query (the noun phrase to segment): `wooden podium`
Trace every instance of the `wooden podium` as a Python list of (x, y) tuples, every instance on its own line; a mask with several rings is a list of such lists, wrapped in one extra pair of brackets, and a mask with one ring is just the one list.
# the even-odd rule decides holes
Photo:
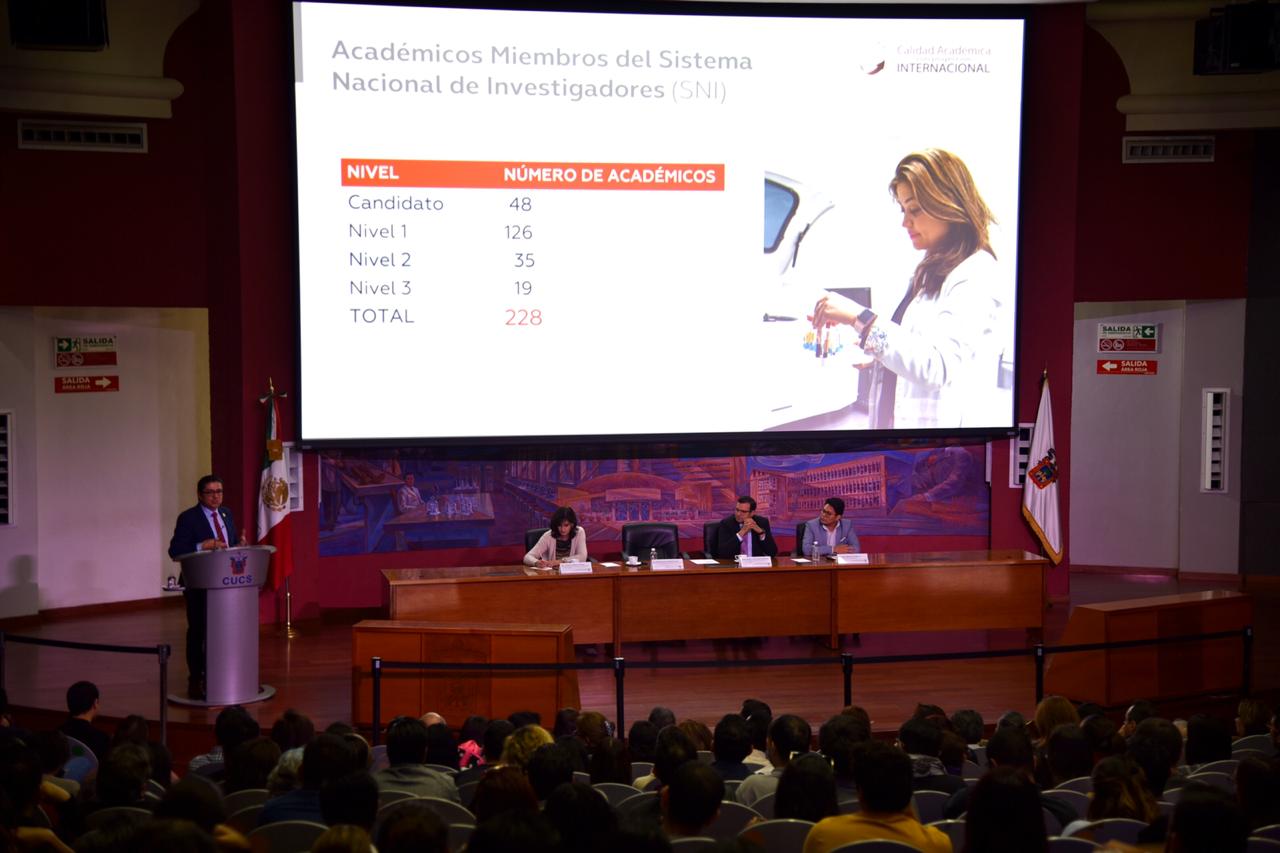
[[(457, 623), (398, 620), (365, 620), (353, 627), (352, 666), (353, 723), (364, 726), (372, 722), (371, 657), (378, 656), (387, 661), (493, 663), (574, 663), (572, 628), (566, 625)], [(432, 710), (459, 724), (468, 716), (504, 717), (517, 710), (537, 710), (544, 720), (552, 720), (560, 708), (580, 706), (577, 671), (410, 670), (383, 669), (380, 716), (382, 725), (397, 715), (419, 716)]]
[[(1124, 706), (1139, 698), (1156, 699), (1239, 689), (1243, 665), (1243, 639), (1232, 638), (1051, 655), (1045, 673), (1045, 693), (1062, 695), (1074, 701), (1092, 701), (1107, 707)], [(1141, 640), (1239, 630), (1252, 623), (1253, 608), (1251, 596), (1234, 591), (1218, 590), (1076, 606), (1071, 614), (1060, 645)]]

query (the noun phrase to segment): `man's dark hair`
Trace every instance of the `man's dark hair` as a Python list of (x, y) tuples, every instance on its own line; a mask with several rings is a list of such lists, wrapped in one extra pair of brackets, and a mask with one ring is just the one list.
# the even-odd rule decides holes
[(980, 850), (989, 853), (1033, 853), (1049, 850), (1039, 790), (1033, 780), (1017, 769), (1008, 767), (996, 767), (985, 774), (972, 789), (966, 821), (967, 850)]
[(664, 786), (674, 778), (675, 771), (684, 763), (696, 760), (697, 754), (696, 746), (686, 733), (675, 726), (668, 726), (659, 732), (655, 747), (654, 766), (654, 774)]
[(308, 790), (321, 790), (326, 783), (356, 770), (353, 760), (353, 755), (342, 737), (326, 733), (319, 736), (304, 748), (303, 757), (301, 766), (302, 788)]
[(420, 801), (409, 800), (398, 803), (383, 816), (379, 823), (375, 844), (380, 853), (446, 853), (448, 846), (448, 832), (446, 824), (430, 807)]
[(549, 528), (553, 535), (558, 535), (558, 529), (561, 522), (568, 521), (572, 523), (573, 527), (570, 532), (571, 538), (578, 527), (578, 520), (575, 512), (572, 507), (567, 506), (563, 506), (556, 509), (550, 517)]
[(320, 805), (325, 824), (332, 826), (340, 824), (349, 824), (371, 831), (376, 820), (379, 807), (379, 790), (376, 782), (368, 772), (360, 771), (330, 780), (321, 788)]
[(617, 817), (605, 798), (589, 785), (573, 782), (557, 787), (547, 799), (544, 814), (560, 834), (563, 853), (595, 853), (600, 850), (610, 849), (609, 838), (617, 829)]
[(1000, 766), (1010, 766), (1030, 770), (1034, 764), (1034, 752), (1032, 742), (1024, 728), (1005, 727), (997, 729), (989, 741), (986, 753), (989, 760)]
[(47, 774), (56, 775), (70, 759), (70, 751), (69, 742), (65, 734), (60, 731), (55, 730), (44, 732), (34, 732), (28, 741), (39, 757), (41, 771)]
[(784, 764), (790, 761), (793, 754), (809, 752), (812, 735), (811, 726), (798, 715), (784, 714), (775, 719), (770, 725), (769, 736)]
[(632, 784), (631, 757), (627, 745), (617, 738), (607, 738), (590, 755), (588, 766), (591, 784), (610, 782), (622, 784)]
[(831, 766), (824, 757), (815, 753), (806, 753), (787, 765), (779, 780), (775, 795), (774, 817), (780, 819), (798, 819), (815, 823), (827, 817), (835, 816), (839, 812), (834, 774)]
[(539, 800), (544, 802), (558, 786), (573, 781), (574, 767), (567, 749), (559, 743), (551, 743), (539, 747), (530, 758), (526, 768), (526, 772)]
[(524, 853), (558, 853), (560, 846), (560, 837), (552, 824), (545, 816), (534, 811), (513, 810), (500, 813), (485, 821), (481, 822), (473, 832), (467, 846), (468, 853), (510, 853), (515, 850)]
[(1232, 743), (1232, 734), (1229, 724), (1224, 720), (1204, 714), (1194, 714), (1187, 721), (1187, 734), (1185, 744), (1185, 758), (1188, 765), (1195, 766), (1215, 761), (1231, 759)]
[(659, 728), (647, 720), (637, 720), (630, 728), (627, 739), (628, 746), (633, 761), (653, 761)]
[(930, 718), (934, 717), (946, 719), (949, 724), (949, 719), (948, 719), (943, 708), (935, 704), (927, 703), (918, 703), (913, 713), (912, 717), (925, 718)]
[(79, 716), (89, 711), (100, 697), (99, 689), (94, 683), (87, 681), (77, 681), (68, 688), (66, 694), (66, 702), (69, 714), (74, 717)]
[(221, 485), (223, 484), (223, 480), (219, 476), (212, 474), (207, 474), (198, 479), (197, 485), (197, 494), (202, 493), (210, 485), (215, 483)]
[[(556, 738), (555, 743), (564, 749), (574, 772), (588, 772), (592, 753), (587, 748), (586, 744), (576, 735), (571, 734)], [(593, 749), (598, 751), (604, 743), (614, 739), (606, 735)]]
[[(137, 823), (125, 829), (116, 839), (125, 838), (124, 846), (114, 846), (110, 849), (151, 850), (162, 850), (168, 853), (216, 853), (217, 848), (211, 835), (189, 820), (166, 818), (156, 818)], [(84, 849), (77, 841), (77, 850)]]
[(932, 721), (923, 717), (912, 717), (904, 722), (900, 727), (898, 737), (902, 747), (908, 754), (936, 757), (939, 755), (942, 737), (942, 732)]
[(122, 806), (133, 805), (141, 798), (150, 775), (150, 763), (146, 748), (130, 743), (124, 743), (113, 748), (99, 767), (96, 786), (97, 800), (105, 806)]
[(881, 741), (871, 740), (860, 744), (855, 748), (853, 773), (861, 809), (868, 812), (891, 813), (904, 811), (911, 800), (913, 775), (911, 758), (902, 750)]
[(672, 709), (662, 706), (656, 706), (649, 711), (648, 721), (654, 725), (658, 731), (667, 726), (676, 724), (676, 715)]
[(290, 707), (273, 723), (271, 731), (271, 738), (279, 747), (281, 752), (294, 748), (303, 747), (315, 737), (315, 727), (310, 718)]
[(1142, 768), (1148, 788), (1157, 800), (1161, 797), (1170, 775), (1173, 761), (1166, 745), (1166, 739), (1158, 736), (1154, 728), (1145, 725), (1145, 721), (1128, 741), (1127, 755)]
[(1236, 787), (1236, 797), (1242, 808), (1248, 827), (1251, 831), (1280, 822), (1280, 759), (1266, 759), (1250, 756), (1240, 760), (1235, 773)]
[(1170, 766), (1175, 765), (1181, 761), (1184, 742), (1181, 732), (1171, 721), (1158, 717), (1149, 717), (1140, 723), (1135, 731), (1135, 737), (1141, 732), (1157, 740), (1168, 754)]
[(407, 764), (424, 764), (428, 741), (428, 727), (418, 718), (405, 716), (393, 720), (388, 729), (386, 739), (388, 763), (393, 766)]
[(191, 821), (211, 836), (218, 824), (225, 822), (227, 815), (221, 796), (217, 788), (206, 780), (190, 774), (169, 788), (154, 810), (156, 818), (169, 818)]
[(850, 780), (853, 776), (853, 756), (856, 745), (871, 739), (870, 726), (859, 716), (841, 713), (828, 720), (820, 729), (818, 737), (819, 749), (832, 763), (835, 776), (842, 780)]
[(671, 779), (666, 797), (666, 803), (668, 819), (673, 825), (687, 830), (698, 831), (710, 823), (715, 817), (724, 796), (724, 780), (710, 767), (701, 761), (690, 761), (679, 767)]
[(748, 495), (738, 496), (735, 504), (740, 504), (745, 503), (749, 505), (751, 511), (754, 512), (757, 507), (757, 502), (752, 496)]
[(772, 719), (772, 710), (768, 703), (758, 699), (748, 698), (743, 701), (739, 714), (745, 718), (749, 718), (755, 715), (763, 715)]
[(1094, 764), (1092, 746), (1079, 725), (1067, 723), (1055, 727), (1046, 740), (1046, 752), (1050, 773), (1055, 786), (1068, 780), (1090, 775)]
[(1140, 723), (1147, 718), (1155, 716), (1157, 712), (1154, 703), (1148, 700), (1141, 699), (1136, 701), (1126, 710), (1125, 721), (1134, 723), (1135, 725)]
[(768, 734), (773, 718), (762, 710), (746, 716), (747, 723), (753, 748), (763, 751), (766, 747)]
[(838, 517), (839, 516), (843, 516), (845, 509), (845, 503), (843, 499), (839, 497), (827, 497), (824, 502), (825, 505), (830, 505)]
[(266, 788), (269, 775), (279, 761), (281, 751), (279, 745), (272, 739), (262, 735), (240, 744), (224, 756), (226, 773), (223, 783), (224, 790), (229, 793), (241, 790)]
[(984, 732), (984, 724), (982, 716), (976, 710), (968, 709), (962, 709), (952, 714), (951, 721), (953, 728), (961, 737), (965, 739), (967, 744), (978, 744), (982, 739)]
[(515, 730), (514, 726), (506, 719), (492, 719), (485, 727), (483, 736), (482, 749), (486, 762), (493, 763), (500, 759), (505, 741)]
[(230, 705), (223, 709), (218, 715), (215, 721), (215, 739), (222, 748), (224, 756), (242, 743), (259, 736), (261, 732), (259, 723), (240, 705)]
[[(561, 708), (556, 714), (551, 733), (555, 738), (576, 734), (577, 722), (580, 713), (579, 709), (571, 708)], [(553, 531), (555, 526), (553, 523)]]
[(997, 719), (996, 728), (998, 730), (1006, 728), (1025, 729), (1027, 724), (1025, 716), (1021, 713), (1015, 710), (1008, 710)]
[(1114, 721), (1101, 714), (1085, 716), (1081, 721), (1081, 730), (1089, 741), (1096, 758), (1100, 758), (1124, 753), (1126, 749), (1126, 744)]
[(489, 819), (503, 812), (514, 810), (538, 811), (538, 798), (524, 771), (514, 766), (503, 766), (490, 769), (481, 776), (474, 793), (470, 807), (478, 823), (482, 824)]
[(1186, 853), (1244, 853), (1247, 847), (1248, 832), (1241, 807), (1230, 794), (1215, 787), (1197, 782), (1189, 782), (1183, 789), (1175, 808), (1169, 831), (1177, 845), (1168, 847)]
[(447, 767), (454, 770), (458, 770), (459, 760), (459, 755), (456, 742), (449, 727), (443, 723), (436, 723), (427, 728), (427, 746), (425, 763)]
[(732, 763), (741, 763), (752, 751), (751, 737), (747, 722), (740, 714), (726, 714), (716, 725), (713, 736), (713, 752), (717, 761)]
[(1085, 701), (1076, 706), (1077, 714), (1081, 720), (1089, 716), (1096, 714), (1105, 714), (1105, 709), (1097, 703), (1090, 701)]
[(528, 710), (520, 710), (510, 714), (507, 719), (513, 726), (515, 730), (527, 725), (541, 725), (541, 716), (539, 712)]

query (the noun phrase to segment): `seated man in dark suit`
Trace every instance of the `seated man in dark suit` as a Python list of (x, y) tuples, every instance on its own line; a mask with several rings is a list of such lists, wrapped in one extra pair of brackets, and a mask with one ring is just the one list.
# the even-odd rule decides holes
[(738, 498), (734, 514), (722, 520), (716, 528), (715, 557), (726, 558), (738, 555), (776, 557), (777, 546), (772, 535), (768, 519), (754, 514), (757, 504), (753, 497), (745, 495)]
[[(199, 479), (197, 486), (198, 504), (185, 510), (178, 516), (168, 552), (171, 559), (194, 552), (227, 548), (234, 544), (247, 544), (243, 535), (238, 536), (231, 513), (222, 505), (224, 491), (222, 481), (214, 475), (207, 475)], [(193, 699), (203, 700), (205, 695), (206, 590), (189, 589), (184, 592), (188, 623), (186, 650), (189, 681), (187, 694)]]
[(100, 763), (104, 761), (110, 749), (110, 736), (93, 726), (92, 722), (99, 712), (99, 689), (90, 681), (79, 681), (69, 687), (66, 696), (69, 718), (58, 728), (62, 733), (83, 743), (94, 753)]

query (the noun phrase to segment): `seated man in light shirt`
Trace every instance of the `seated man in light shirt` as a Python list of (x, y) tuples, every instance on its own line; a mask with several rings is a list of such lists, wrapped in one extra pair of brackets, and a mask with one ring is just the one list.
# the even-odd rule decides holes
[(425, 506), (423, 499), (415, 484), (415, 479), (412, 473), (404, 474), (404, 485), (397, 490), (395, 499), (398, 513), (403, 514)]
[(801, 554), (805, 556), (813, 554), (816, 541), (818, 555), (828, 555), (838, 553), (851, 553), (860, 551), (859, 541), (852, 521), (842, 518), (845, 506), (843, 499), (836, 497), (830, 497), (824, 501), (819, 517), (806, 522), (802, 538)]

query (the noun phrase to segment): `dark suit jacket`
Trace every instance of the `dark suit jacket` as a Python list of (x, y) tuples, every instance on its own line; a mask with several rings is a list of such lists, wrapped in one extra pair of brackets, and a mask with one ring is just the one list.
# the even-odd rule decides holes
[[(205, 514), (202, 506), (198, 504), (185, 510), (178, 516), (168, 551), (169, 556), (174, 559), (181, 555), (196, 551), (199, 544), (208, 538), (217, 538), (215, 533)], [(218, 513), (224, 527), (227, 543), (232, 546), (238, 542), (238, 533), (230, 512), (224, 507), (219, 507)]]
[[(728, 558), (741, 553), (742, 544), (736, 536), (741, 526), (733, 515), (721, 520), (716, 529), (715, 556), (719, 558)], [(768, 519), (757, 514), (754, 518), (756, 523), (764, 532), (763, 536), (752, 533), (753, 540), (753, 555), (776, 557), (778, 550), (772, 534)]]

